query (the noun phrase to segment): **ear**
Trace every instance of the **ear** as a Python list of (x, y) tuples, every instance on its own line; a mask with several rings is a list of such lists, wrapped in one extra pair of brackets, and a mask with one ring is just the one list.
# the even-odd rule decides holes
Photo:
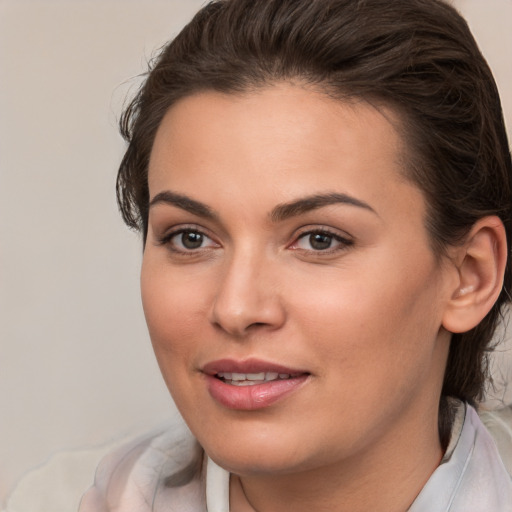
[(443, 327), (451, 333), (460, 333), (468, 331), (477, 325), (488, 313), (496, 301), (502, 289), (503, 279), (507, 258), (507, 246), (505, 230), (502, 222), (497, 216), (488, 216), (477, 221), (469, 233), (463, 245), (454, 249), (455, 253), (454, 259), (459, 275), (459, 281), (451, 296), (443, 315)]

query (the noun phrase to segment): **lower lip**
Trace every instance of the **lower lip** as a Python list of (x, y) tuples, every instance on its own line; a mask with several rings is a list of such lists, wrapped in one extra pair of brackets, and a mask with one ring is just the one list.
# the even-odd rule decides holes
[(216, 377), (210, 375), (206, 375), (210, 395), (218, 402), (222, 405), (230, 409), (243, 410), (255, 410), (267, 407), (282, 399), (302, 386), (308, 378), (307, 374), (287, 379), (269, 381), (264, 383), (246, 386), (238, 386), (229, 384)]

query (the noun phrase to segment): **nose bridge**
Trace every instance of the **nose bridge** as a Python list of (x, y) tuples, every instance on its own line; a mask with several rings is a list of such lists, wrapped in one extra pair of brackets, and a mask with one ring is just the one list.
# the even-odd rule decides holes
[(219, 279), (212, 310), (212, 321), (226, 332), (236, 336), (243, 336), (256, 327), (265, 327), (274, 329), (280, 326), (284, 320), (284, 312), (273, 274), (274, 263), (265, 255), (264, 251), (250, 244), (247, 244), (234, 250), (226, 262)]

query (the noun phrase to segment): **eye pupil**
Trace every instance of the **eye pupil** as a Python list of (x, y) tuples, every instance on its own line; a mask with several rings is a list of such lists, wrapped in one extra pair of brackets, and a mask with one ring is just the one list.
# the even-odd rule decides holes
[(202, 246), (203, 240), (203, 235), (200, 233), (194, 232), (188, 231), (190, 232), (183, 232), (181, 236), (181, 240), (184, 247), (188, 249), (196, 249)]
[(323, 250), (327, 249), (331, 246), (332, 240), (332, 236), (324, 234), (319, 233), (315, 233), (310, 235), (309, 240), (311, 247), (316, 250)]

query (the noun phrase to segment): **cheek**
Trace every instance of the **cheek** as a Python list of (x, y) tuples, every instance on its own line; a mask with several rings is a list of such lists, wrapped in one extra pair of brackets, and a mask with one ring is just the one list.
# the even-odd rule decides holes
[(200, 280), (192, 279), (185, 283), (178, 279), (179, 275), (176, 271), (172, 273), (165, 263), (160, 265), (152, 259), (151, 255), (145, 255), (141, 273), (141, 286), (142, 302), (147, 325), (157, 358), (170, 356), (169, 361), (176, 361), (176, 356), (184, 355), (189, 351), (197, 337), (198, 319), (205, 316), (207, 310), (199, 303), (199, 298), (204, 296), (200, 289)]
[(166, 264), (158, 265), (145, 254), (141, 275), (141, 290), (144, 312), (154, 352), (164, 380), (176, 404), (184, 417), (189, 418), (194, 411), (194, 406), (199, 398), (194, 387), (190, 385), (190, 376), (195, 375), (197, 350), (202, 340), (207, 339), (207, 335), (204, 331), (204, 320), (206, 316), (206, 310), (199, 302), (200, 297), (204, 297), (197, 281), (185, 283), (176, 278), (181, 275), (175, 271), (171, 272)]
[[(423, 265), (416, 266), (396, 265), (396, 258), (391, 258), (387, 264), (383, 257), (378, 261), (358, 269), (349, 269), (336, 279), (328, 275), (314, 283), (295, 280), (295, 299), (293, 308), (301, 314), (295, 317), (300, 323), (299, 330), (309, 333), (309, 338), (315, 341), (315, 351), (322, 354), (325, 361), (334, 361), (346, 371), (353, 370), (355, 378), (371, 378), (378, 373), (397, 373), (405, 362), (420, 366), (424, 357), (428, 358), (438, 335), (441, 319), (439, 276), (435, 266), (424, 258)], [(299, 284), (303, 293), (297, 293)]]

